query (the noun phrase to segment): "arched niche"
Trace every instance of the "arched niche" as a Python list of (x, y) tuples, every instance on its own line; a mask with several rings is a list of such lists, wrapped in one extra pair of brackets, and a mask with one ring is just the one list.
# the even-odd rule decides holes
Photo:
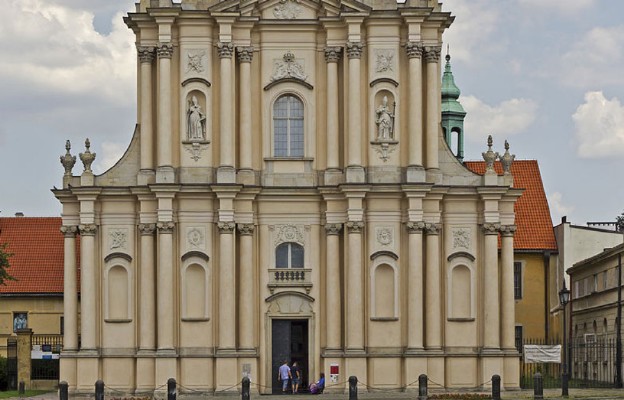
[(184, 103), (182, 106), (183, 114), (181, 120), (181, 127), (180, 132), (182, 143), (207, 143), (210, 141), (209, 136), (210, 126), (211, 122), (206, 93), (198, 87), (199, 83), (190, 83), (184, 98)]
[(104, 288), (103, 292), (104, 300), (104, 318), (106, 322), (131, 322), (133, 318), (133, 277), (131, 265), (131, 257), (123, 253), (114, 253), (106, 257), (104, 271)]
[(371, 257), (370, 276), (370, 319), (376, 321), (391, 321), (398, 320), (399, 312), (399, 273), (397, 264), (398, 256), (392, 252), (386, 251), (375, 252)]
[(181, 317), (182, 321), (208, 321), (211, 315), (212, 295), (211, 287), (212, 277), (211, 270), (208, 263), (209, 257), (201, 252), (192, 251), (185, 254), (182, 258), (182, 262), (180, 271), (181, 293)]
[(446, 290), (447, 296), (447, 317), (449, 321), (474, 321), (476, 312), (476, 276), (474, 264), (475, 258), (471, 254), (464, 252), (458, 252), (448, 256), (447, 273), (447, 286)]

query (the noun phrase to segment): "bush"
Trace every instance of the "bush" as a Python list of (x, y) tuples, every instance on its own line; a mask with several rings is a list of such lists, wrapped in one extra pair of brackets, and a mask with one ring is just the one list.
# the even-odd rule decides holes
[(4, 357), (0, 356), (0, 391), (4, 391), (7, 390), (8, 386), (7, 363), (7, 359)]

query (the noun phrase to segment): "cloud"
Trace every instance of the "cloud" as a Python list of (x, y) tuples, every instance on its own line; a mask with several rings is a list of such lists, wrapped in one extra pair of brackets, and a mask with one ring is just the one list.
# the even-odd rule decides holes
[(99, 161), (96, 159), (93, 169), (96, 174), (100, 174), (106, 171), (114, 165), (123, 155), (127, 147), (126, 143), (109, 142), (107, 141), (102, 143), (101, 148), (102, 155)]
[(473, 141), (483, 141), (483, 136), (491, 134), (495, 137), (508, 137), (522, 132), (528, 128), (534, 121), (536, 117), (537, 107), (537, 103), (531, 99), (515, 98), (506, 100), (495, 106), (488, 105), (477, 98), (473, 96), (463, 96), (459, 99), (467, 113), (465, 124), (466, 136)]
[(606, 99), (601, 91), (597, 92), (586, 92), (585, 97), (585, 103), (581, 104), (572, 116), (575, 127), (575, 137), (577, 144), (577, 153), (580, 157), (586, 158), (620, 157), (624, 150), (624, 108), (618, 98)]
[(547, 196), (548, 201), (551, 213), (551, 217), (553, 221), (560, 221), (561, 217), (570, 215), (574, 210), (574, 206), (571, 206), (564, 203), (562, 194), (559, 192), (553, 192)]
[(564, 14), (573, 14), (595, 5), (595, 0), (570, 0), (560, 1), (528, 0), (517, 0), (519, 5), (526, 7), (531, 8), (533, 12), (537, 12), (539, 10), (555, 11)]

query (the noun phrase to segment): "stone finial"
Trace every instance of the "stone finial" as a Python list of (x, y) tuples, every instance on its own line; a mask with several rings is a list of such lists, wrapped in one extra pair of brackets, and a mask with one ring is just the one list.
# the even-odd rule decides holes
[(66, 140), (66, 144), (65, 146), (66, 150), (66, 154), (61, 156), (60, 157), (60, 161), (63, 166), (65, 170), (64, 176), (71, 176), (72, 174), (72, 170), (76, 162), (76, 156), (72, 156), (70, 152), (71, 146), (70, 140)]
[(507, 140), (505, 140), (505, 152), (502, 157), (501, 155), (499, 158), (503, 167), (504, 175), (510, 175), (511, 173), (511, 167), (513, 162), (515, 158), (515, 155), (510, 154), (509, 151), (509, 144)]
[(490, 136), (489, 134), (487, 144), (488, 142), (488, 151), (482, 153), (483, 159), (485, 160), (486, 164), (486, 173), (490, 172), (491, 173), (495, 173), (494, 168), (494, 162), (498, 157), (499, 159), (499, 153), (492, 150), (493, 140), (491, 134)]
[(96, 153), (91, 153), (90, 150), (90, 142), (88, 138), (85, 140), (85, 144), (86, 150), (84, 153), (79, 153), (79, 156), (84, 166), (84, 172), (91, 173), (92, 173), (91, 166), (96, 157)]

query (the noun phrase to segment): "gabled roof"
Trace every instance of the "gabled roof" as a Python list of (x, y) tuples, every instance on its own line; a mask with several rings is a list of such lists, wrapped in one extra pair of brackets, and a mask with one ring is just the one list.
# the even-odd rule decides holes
[[(58, 217), (5, 217), (0, 219), (0, 243), (8, 243), (7, 251), (14, 254), (9, 259), (10, 266), (8, 270), (9, 274), (17, 279), (16, 281), (7, 281), (4, 285), (0, 285), (0, 295), (19, 294), (63, 294), (64, 262), (64, 237), (60, 230), (62, 220)], [(76, 239), (78, 254), (78, 238)]]
[[(515, 218), (517, 229), (514, 239), (514, 250), (558, 250), (548, 203), (544, 189), (538, 164), (536, 160), (515, 160), (512, 165), (511, 172), (514, 179), (514, 187), (525, 189), (522, 195), (515, 204)], [(476, 173), (483, 175), (485, 171), (485, 161), (466, 161), (465, 164), (467, 168)], [(500, 176), (503, 172), (501, 162), (496, 162), (494, 166), (496, 171)]]

